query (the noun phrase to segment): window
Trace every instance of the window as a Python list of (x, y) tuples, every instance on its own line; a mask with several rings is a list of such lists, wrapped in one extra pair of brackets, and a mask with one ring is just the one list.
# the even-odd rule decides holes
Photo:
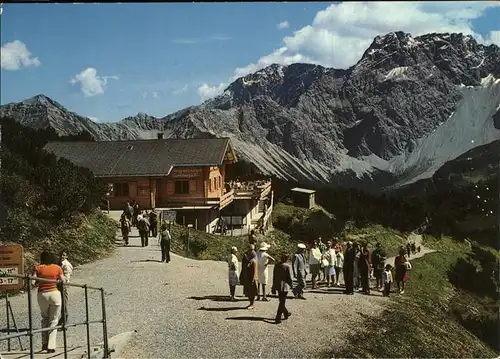
[(213, 178), (213, 186), (214, 190), (217, 190), (217, 187), (216, 178)]
[(222, 186), (222, 178), (220, 175), (218, 178), (219, 186), (220, 189)]
[(114, 183), (113, 186), (114, 191), (114, 195), (120, 197), (118, 196), (122, 196), (124, 197), (129, 196), (129, 184), (127, 183)]
[(178, 194), (189, 194), (189, 181), (175, 181), (175, 193)]

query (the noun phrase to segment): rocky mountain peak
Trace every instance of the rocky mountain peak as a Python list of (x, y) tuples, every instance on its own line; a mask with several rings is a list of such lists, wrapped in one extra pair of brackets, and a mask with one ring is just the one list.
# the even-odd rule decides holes
[(21, 102), (20, 104), (26, 105), (31, 106), (29, 105), (36, 106), (45, 106), (49, 107), (52, 106), (59, 108), (63, 108), (63, 106), (57, 102), (53, 100), (47, 96), (43, 94), (38, 94)]

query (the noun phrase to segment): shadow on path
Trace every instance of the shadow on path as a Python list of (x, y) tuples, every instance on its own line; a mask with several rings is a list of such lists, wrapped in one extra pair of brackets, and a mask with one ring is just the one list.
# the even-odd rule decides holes
[[(207, 295), (209, 296), (198, 297), (194, 296), (188, 297), (188, 299), (197, 300), (209, 300), (219, 302), (230, 302), (229, 296), (213, 295)], [(246, 301), (246, 299), (236, 299), (236, 301)]]
[(202, 307), (197, 310), (201, 310), (215, 312), (229, 311), (238, 310), (246, 310), (246, 307), (233, 307), (215, 308), (210, 308)]
[(135, 260), (130, 262), (132, 263), (147, 262), (151, 262), (164, 263), (161, 260), (147, 259), (143, 260)]
[(333, 289), (327, 289), (323, 290), (313, 289), (315, 290), (310, 290), (304, 293), (307, 295), (307, 293), (327, 294), (344, 294), (344, 289), (335, 290)]
[(229, 320), (233, 320), (252, 321), (261, 321), (270, 324), (275, 324), (275, 321), (272, 319), (262, 317), (252, 316), (240, 316), (238, 317), (229, 317), (224, 319)]

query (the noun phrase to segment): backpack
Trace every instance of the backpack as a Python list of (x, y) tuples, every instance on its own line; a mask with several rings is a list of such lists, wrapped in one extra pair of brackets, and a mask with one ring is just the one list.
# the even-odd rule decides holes
[(149, 227), (146, 221), (144, 220), (140, 221), (139, 222), (139, 228), (137, 228), (141, 231), (142, 231), (146, 232), (149, 231)]

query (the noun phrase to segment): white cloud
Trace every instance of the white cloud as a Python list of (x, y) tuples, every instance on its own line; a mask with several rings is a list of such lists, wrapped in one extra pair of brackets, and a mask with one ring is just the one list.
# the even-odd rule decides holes
[(288, 21), (284, 21), (280, 22), (277, 26), (278, 29), (285, 29), (289, 28), (289, 24)]
[(87, 116), (87, 118), (94, 122), (98, 123), (99, 122), (100, 122), (99, 118), (91, 116)]
[(16, 39), (15, 41), (7, 43), (2, 46), (0, 50), (1, 56), (0, 61), (1, 65), (1, 69), (14, 71), (22, 68), (31, 66), (35, 67), (40, 66), (40, 62), (38, 57), (33, 58), (31, 52), (29, 51), (24, 43)]
[(499, 46), (500, 46), (500, 31), (491, 31), (489, 35), (489, 40), (490, 42)]
[(95, 68), (90, 67), (77, 74), (74, 78), (70, 80), (70, 83), (73, 84), (80, 82), (81, 85), (81, 89), (85, 96), (89, 97), (105, 93), (104, 92), (104, 88), (110, 78), (111, 79), (117, 80), (120, 78), (116, 76), (96, 76), (97, 72)]
[(152, 96), (154, 99), (158, 99), (159, 97), (159, 96), (158, 92), (154, 91), (152, 92)]
[(188, 84), (185, 84), (185, 85), (173, 91), (172, 94), (177, 95), (179, 95), (183, 93), (187, 92), (188, 88), (189, 88)]
[[(471, 20), (481, 17), (486, 9), (500, 6), (500, 2), (491, 2), (346, 2), (331, 5), (317, 13), (311, 25), (306, 26), (283, 38), (281, 47), (260, 58), (255, 62), (243, 67), (236, 68), (231, 81), (237, 78), (259, 70), (273, 63), (285, 65), (298, 62), (318, 64), (326, 67), (347, 68), (355, 64), (377, 35), (383, 35), (395, 31), (402, 31), (410, 33), (414, 36), (435, 32), (454, 32), (474, 35), (480, 42), (500, 44), (500, 31), (491, 31), (487, 39), (475, 32), (471, 24)], [(212, 87), (205, 83), (198, 89), (214, 89), (220, 86)], [(210, 91), (202, 91), (206, 94)]]
[(198, 88), (197, 92), (200, 97), (201, 101), (204, 101), (210, 98), (212, 98), (222, 93), (224, 90), (228, 85), (227, 83), (221, 83), (217, 86), (209, 86), (206, 84), (204, 84)]

